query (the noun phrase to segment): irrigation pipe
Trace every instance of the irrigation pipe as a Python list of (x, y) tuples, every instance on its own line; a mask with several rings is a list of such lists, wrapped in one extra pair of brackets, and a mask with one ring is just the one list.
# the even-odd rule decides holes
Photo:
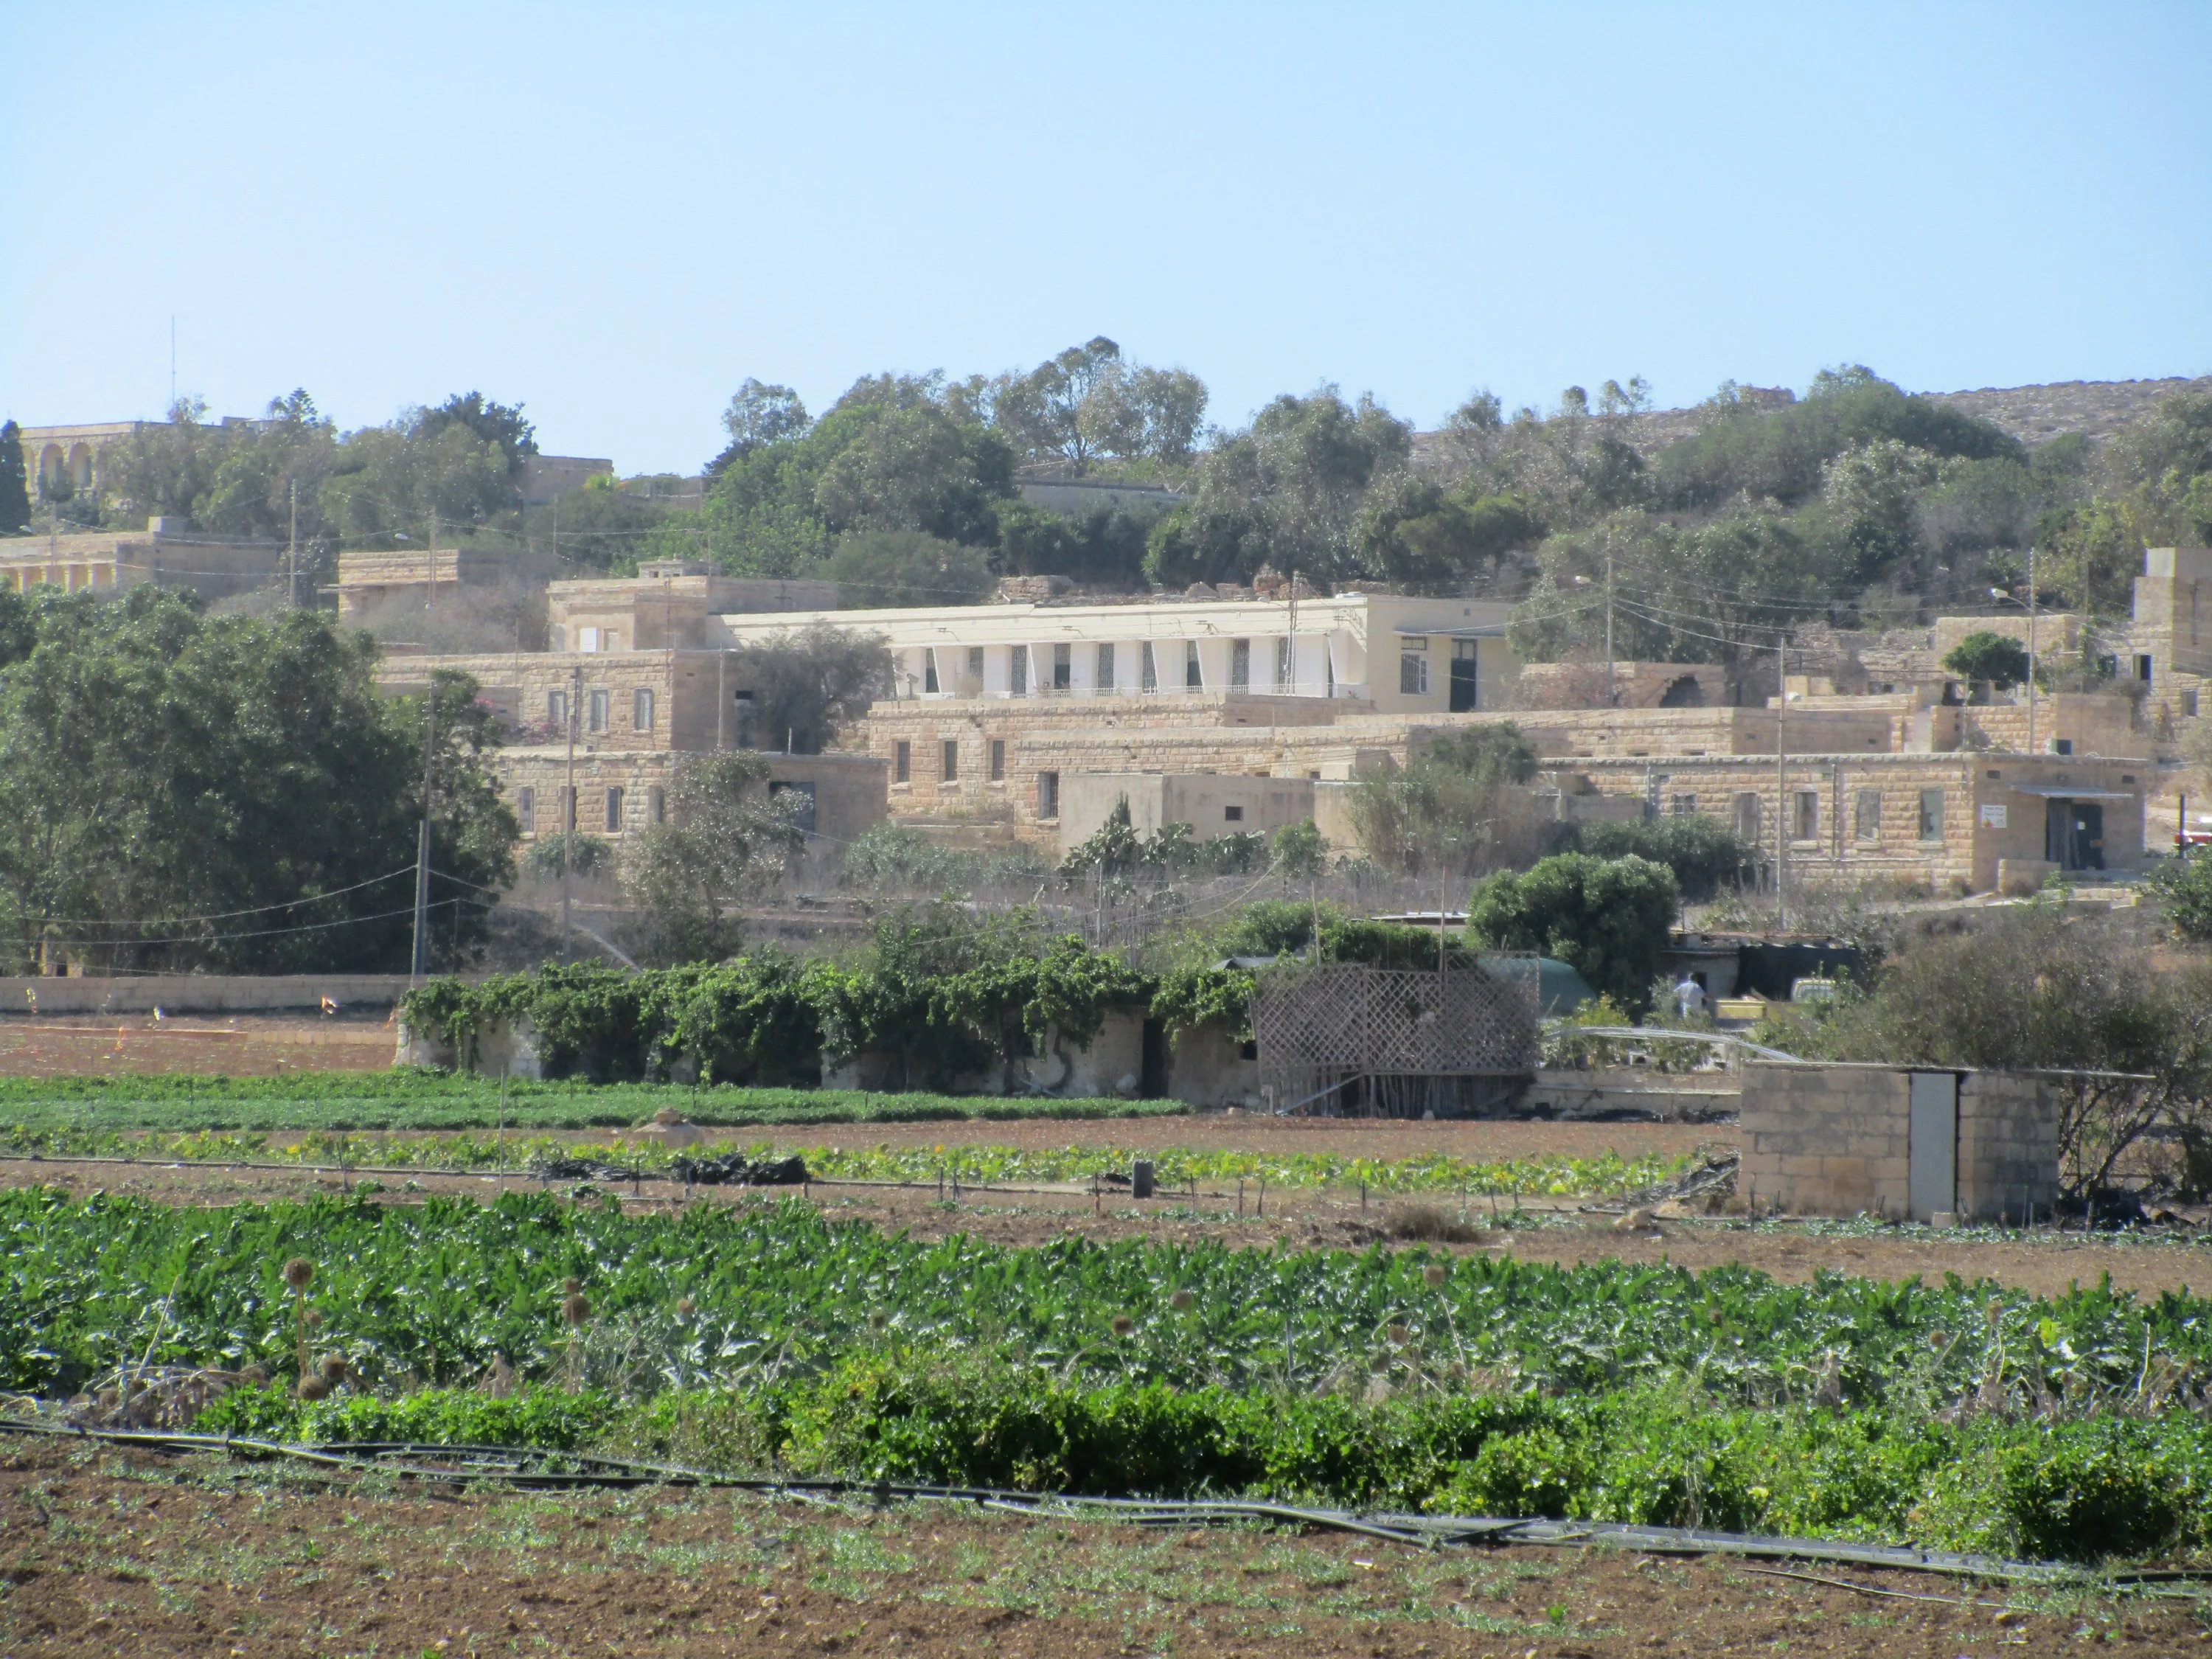
[(1099, 1512), (1144, 1524), (1182, 1524), (1259, 1520), (1339, 1531), (1419, 1547), (1456, 1546), (1605, 1546), (1656, 1554), (1826, 1563), (2005, 1582), (2172, 1588), (2170, 1593), (2200, 1594), (2185, 1587), (2212, 1585), (2212, 1571), (2148, 1570), (2101, 1573), (2062, 1563), (2019, 1561), (1899, 1546), (1860, 1545), (1657, 1526), (1534, 1519), (1355, 1513), (1254, 1500), (1170, 1500), (1032, 1492), (998, 1488), (831, 1478), (737, 1476), (682, 1467), (526, 1448), (411, 1443), (295, 1443), (178, 1432), (101, 1429), (0, 1418), (0, 1431), (173, 1454), (208, 1453), (258, 1460), (283, 1458), (334, 1471), (371, 1472), (450, 1484), (488, 1481), (526, 1490), (684, 1486), (738, 1490), (811, 1499), (860, 1498), (882, 1505), (898, 1499), (964, 1503), (1012, 1513), (1071, 1517)]

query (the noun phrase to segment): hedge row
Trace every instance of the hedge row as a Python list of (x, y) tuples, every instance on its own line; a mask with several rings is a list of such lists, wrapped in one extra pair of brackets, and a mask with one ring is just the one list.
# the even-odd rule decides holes
[[(628, 974), (595, 964), (548, 965), (535, 974), (498, 976), (472, 986), (456, 979), (437, 979), (408, 994), (403, 1010), (411, 1029), (443, 1036), (466, 1066), (477, 1040), (490, 1024), (529, 1019), (547, 1076), (582, 1076), (596, 1082), (665, 1079), (687, 1061), (704, 1082), (774, 1085), (813, 1082), (823, 1067), (865, 1051), (899, 1055), (909, 1086), (944, 1088), (996, 1062), (1037, 1052), (1050, 1030), (1078, 1047), (1089, 1042), (1111, 1012), (1139, 1012), (1162, 1020), (1173, 1036), (1212, 1023), (1239, 1039), (1247, 1036), (1254, 974), (1243, 969), (1189, 965), (1156, 974), (1135, 969), (1070, 935), (1045, 938), (1024, 915), (981, 923), (927, 911), (891, 919), (878, 927), (868, 960), (856, 967), (798, 958), (771, 947), (747, 957)], [(1322, 926), (1320, 954), (1335, 961), (1433, 963), (1435, 937), (1409, 927), (1337, 919)]]
[(601, 1394), (531, 1390), (507, 1401), (454, 1390), (301, 1404), (276, 1386), (231, 1395), (201, 1415), (199, 1430), (323, 1441), (419, 1441), (592, 1449), (716, 1468), (1106, 1495), (1250, 1495), (1362, 1508), (1698, 1526), (1754, 1533), (1879, 1540), (2015, 1556), (2082, 1560), (2204, 1552), (2212, 1540), (2212, 1426), (2187, 1413), (2042, 1422), (1984, 1417), (1956, 1423), (1887, 1410), (1730, 1407), (1674, 1388), (1560, 1399), (1530, 1394), (1426, 1394), (1377, 1399), (1128, 1383), (1075, 1384), (985, 1362), (930, 1368), (902, 1356), (866, 1355), (805, 1380), (738, 1390), (673, 1392), (631, 1406)]

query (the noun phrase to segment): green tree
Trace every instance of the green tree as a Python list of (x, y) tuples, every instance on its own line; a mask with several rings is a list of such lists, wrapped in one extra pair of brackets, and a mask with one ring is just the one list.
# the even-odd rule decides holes
[(1164, 520), (1152, 538), (1146, 564), (1155, 579), (1173, 586), (1196, 581), (1247, 581), (1261, 563), (1330, 582), (1358, 574), (1352, 527), (1371, 484), (1407, 464), (1411, 453), (1412, 429), (1366, 394), (1349, 404), (1331, 385), (1307, 397), (1279, 396), (1260, 412), (1249, 430), (1219, 443), (1200, 459), (1195, 495)]
[(1271, 868), (1287, 880), (1309, 881), (1317, 878), (1327, 867), (1328, 842), (1310, 817), (1277, 830), (1269, 841)]
[(730, 739), (739, 747), (773, 750), (787, 746), (801, 754), (819, 753), (841, 726), (859, 719), (875, 698), (889, 693), (890, 665), (884, 636), (819, 624), (744, 647), (736, 655), (727, 675), (731, 691), (750, 694), (737, 705), (750, 729), (731, 732)]
[[(389, 701), (376, 694), (374, 645), (364, 636), (341, 636), (316, 612), (288, 612), (270, 622), (207, 616), (191, 595), (146, 585), (113, 599), (82, 594), (35, 599), (0, 635), (0, 933), (17, 969), (66, 959), (107, 969), (270, 972), (398, 968), (405, 963), (424, 762), (424, 697)], [(518, 825), (499, 799), (488, 763), (501, 728), (465, 676), (442, 674), (432, 773), (433, 960), (459, 967), (484, 936), (489, 894), (512, 878)]]
[(508, 406), (485, 398), (480, 392), (453, 395), (438, 406), (417, 411), (407, 423), (409, 435), (419, 440), (433, 440), (452, 427), (465, 428), (480, 442), (495, 446), (503, 456), (509, 482), (519, 484), (530, 459), (538, 453), (534, 426), (524, 416), (521, 404)]
[(720, 959), (735, 952), (740, 935), (739, 909), (775, 883), (805, 840), (788, 803), (768, 791), (769, 765), (757, 752), (739, 751), (685, 757), (678, 769), (669, 793), (670, 822), (636, 833), (623, 856), (623, 884), (647, 918), (647, 953), (663, 962)]
[(2026, 648), (2018, 640), (1988, 630), (1979, 630), (1964, 636), (1943, 658), (1942, 666), (1967, 682), (1988, 682), (2001, 690), (2024, 683), (2030, 670)]
[(988, 595), (993, 586), (987, 557), (980, 549), (910, 530), (879, 530), (851, 534), (840, 540), (822, 572), (839, 585), (840, 604), (849, 609), (973, 605)]
[(1063, 351), (1025, 374), (1008, 374), (965, 389), (966, 400), (995, 426), (1024, 465), (1055, 466), (1081, 475), (1102, 461), (1149, 461), (1178, 465), (1188, 459), (1206, 404), (1207, 391), (1197, 377), (1181, 370), (1160, 370), (1124, 362), (1118, 343), (1103, 336)]
[(12, 535), (27, 529), (32, 520), (25, 461), (19, 424), (12, 419), (0, 424), (0, 535)]
[(1736, 885), (1752, 879), (1759, 864), (1757, 848), (1730, 831), (1720, 820), (1700, 813), (1614, 823), (1588, 823), (1578, 827), (1576, 850), (1607, 860), (1635, 855), (1665, 865), (1674, 872), (1684, 898), (1709, 899), (1725, 886)]
[(1353, 548), (1364, 573), (1395, 583), (1437, 588), (1496, 576), (1504, 556), (1540, 538), (1543, 527), (1519, 498), (1510, 495), (1474, 495), (1464, 489), (1449, 495), (1431, 477), (1400, 471), (1382, 480), (1366, 496), (1352, 531)]
[(1479, 725), (1441, 735), (1413, 756), (1404, 770), (1389, 770), (1364, 778), (1352, 793), (1351, 812), (1364, 851), (1380, 865), (1416, 876), (1443, 872), (1469, 874), (1531, 849), (1537, 833), (1532, 809), (1513, 789), (1534, 778), (1538, 759), (1534, 746), (1512, 722)]
[(715, 478), (732, 464), (759, 449), (803, 436), (811, 421), (797, 392), (783, 385), (767, 385), (750, 376), (741, 384), (720, 420), (731, 440), (727, 447), (706, 465), (706, 476)]
[(1468, 931), (1473, 938), (1491, 949), (1532, 951), (1567, 962), (1598, 992), (1633, 1010), (1644, 1007), (1680, 901), (1675, 874), (1665, 866), (1633, 855), (1611, 860), (1579, 854), (1559, 854), (1543, 859), (1525, 872), (1498, 872), (1476, 887), (1469, 904)]

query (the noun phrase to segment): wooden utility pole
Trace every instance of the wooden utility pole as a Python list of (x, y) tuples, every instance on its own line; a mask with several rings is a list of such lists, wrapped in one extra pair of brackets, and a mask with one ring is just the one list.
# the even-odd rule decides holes
[(298, 498), (297, 480), (295, 477), (289, 481), (290, 519), (289, 562), (289, 603), (296, 610), (300, 604), (298, 558)]
[(2032, 540), (2028, 553), (2027, 573), (2028, 599), (2027, 676), (2027, 749), (2031, 756), (2038, 754), (2036, 665), (2037, 660), (2037, 600), (2035, 549)]
[(438, 512), (434, 506), (430, 510), (428, 556), (428, 582), (426, 599), (426, 610), (434, 606), (434, 588), (436, 575), (436, 544), (438, 538)]
[(1786, 714), (1786, 647), (1778, 640), (1777, 651), (1778, 670), (1777, 727), (1777, 803), (1775, 863), (1778, 931), (1787, 931), (1786, 871), (1788, 851), (1787, 792), (1784, 726)]
[(1605, 596), (1606, 606), (1605, 635), (1607, 707), (1610, 709), (1616, 702), (1614, 658), (1614, 556), (1613, 532), (1608, 528), (1606, 538), (1606, 559)]
[(434, 672), (427, 694), (422, 820), (418, 837), (418, 853), (413, 921), (413, 944), (410, 964), (410, 983), (420, 984), (427, 975), (428, 939), (427, 922), (430, 872), (433, 763), (435, 737), (435, 684)]
[(562, 911), (562, 951), (564, 963), (571, 959), (573, 951), (571, 878), (578, 812), (575, 773), (575, 745), (579, 714), (578, 703), (581, 695), (580, 665), (572, 666), (572, 684), (566, 701), (567, 781), (562, 812), (562, 846), (561, 877)]

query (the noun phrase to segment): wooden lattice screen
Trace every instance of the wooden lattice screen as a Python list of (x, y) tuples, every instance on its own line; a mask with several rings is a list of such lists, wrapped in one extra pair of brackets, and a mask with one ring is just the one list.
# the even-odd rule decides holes
[(1506, 958), (1443, 972), (1388, 969), (1343, 963), (1277, 970), (1261, 976), (1251, 1011), (1263, 1093), (1280, 1113), (1363, 1113), (1383, 1115), (1459, 1115), (1500, 1091), (1492, 1085), (1528, 1078), (1537, 1067), (1540, 1050), (1538, 965), (1534, 959)]

